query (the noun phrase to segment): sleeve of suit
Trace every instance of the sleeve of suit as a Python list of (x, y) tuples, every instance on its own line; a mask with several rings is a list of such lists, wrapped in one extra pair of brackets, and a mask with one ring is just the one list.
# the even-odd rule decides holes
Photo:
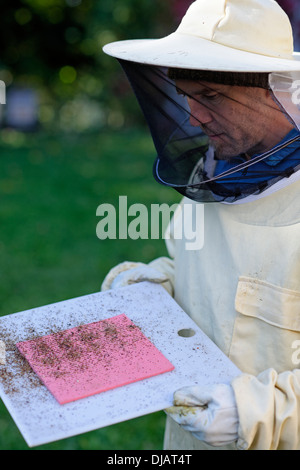
[(239, 417), (239, 431), (238, 448), (248, 450), (300, 450), (300, 370), (288, 371), (279, 374), (273, 369), (268, 369), (260, 374), (256, 377), (248, 374), (243, 374), (233, 380), (232, 384), (236, 399)]

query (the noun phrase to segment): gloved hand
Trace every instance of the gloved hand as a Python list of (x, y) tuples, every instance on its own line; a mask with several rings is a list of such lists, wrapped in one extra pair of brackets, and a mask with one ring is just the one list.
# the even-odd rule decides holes
[(168, 281), (168, 279), (165, 275), (153, 268), (143, 263), (124, 262), (111, 269), (105, 278), (102, 284), (101, 289), (103, 291), (107, 290), (126, 286), (132, 284), (141, 282), (146, 281), (157, 283), (164, 283)]
[(167, 414), (177, 422), (184, 429), (191, 432), (196, 438), (212, 446), (222, 446), (232, 443), (238, 439), (238, 416), (233, 389), (230, 385), (224, 384), (219, 384), (210, 386), (197, 386), (185, 387), (175, 392), (174, 397), (174, 406), (165, 410)]

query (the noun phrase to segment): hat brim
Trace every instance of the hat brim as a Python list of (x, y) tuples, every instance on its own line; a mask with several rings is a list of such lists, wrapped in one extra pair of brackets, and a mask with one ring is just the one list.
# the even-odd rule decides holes
[(108, 44), (102, 49), (105, 53), (118, 59), (145, 64), (167, 67), (221, 71), (228, 72), (252, 72), (263, 73), (300, 71), (300, 53), (294, 53), (292, 59), (279, 58), (257, 54), (232, 48), (201, 38), (182, 34), (177, 32), (160, 39), (149, 39), (120, 41)]

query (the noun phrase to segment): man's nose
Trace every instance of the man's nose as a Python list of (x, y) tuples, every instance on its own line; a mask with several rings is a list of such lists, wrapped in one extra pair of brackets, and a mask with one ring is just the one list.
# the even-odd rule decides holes
[(201, 124), (207, 124), (211, 122), (212, 120), (212, 116), (210, 110), (204, 105), (195, 99), (189, 99), (188, 101), (190, 109), (191, 114), (190, 117), (190, 124), (194, 127), (201, 126)]

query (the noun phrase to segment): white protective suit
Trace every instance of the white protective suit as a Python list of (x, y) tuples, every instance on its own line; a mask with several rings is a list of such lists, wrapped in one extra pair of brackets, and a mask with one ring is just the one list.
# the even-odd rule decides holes
[[(225, 449), (284, 450), (300, 449), (300, 371), (297, 367), (300, 336), (300, 181), (260, 200), (238, 205), (230, 205), (215, 203), (205, 205), (204, 221), (205, 239), (203, 249), (196, 251), (185, 250), (185, 240), (166, 240), (170, 258), (160, 258), (149, 264), (166, 275), (172, 282), (176, 300), (198, 325), (237, 366), (244, 373), (232, 382), (239, 413), (239, 440)], [(215, 449), (196, 439), (168, 417), (165, 438), (165, 449)], [(181, 203), (196, 204), (186, 199)], [(176, 213), (172, 224), (176, 223)]]

